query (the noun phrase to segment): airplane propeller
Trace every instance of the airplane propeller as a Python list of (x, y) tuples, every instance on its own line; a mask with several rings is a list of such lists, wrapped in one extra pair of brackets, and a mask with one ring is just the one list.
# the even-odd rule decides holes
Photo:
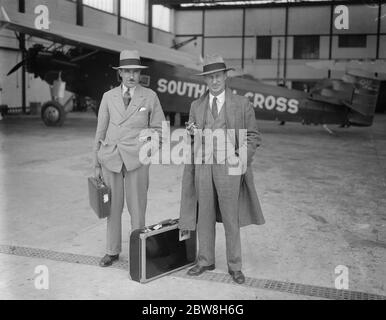
[(15, 72), (24, 65), (27, 60), (25, 59), (15, 65), (7, 74), (7, 76), (8, 76)]

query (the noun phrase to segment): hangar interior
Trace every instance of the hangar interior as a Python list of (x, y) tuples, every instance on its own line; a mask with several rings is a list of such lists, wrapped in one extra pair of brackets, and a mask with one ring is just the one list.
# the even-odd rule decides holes
[[(226, 266), (224, 227), (219, 223), (216, 227), (216, 269), (197, 278), (188, 277), (184, 269), (146, 284), (130, 281), (128, 274), (128, 256), (130, 215), (125, 205), (123, 216), (123, 250), (119, 261), (110, 268), (99, 268), (98, 262), (105, 252), (106, 220), (98, 220), (90, 207), (87, 189), (87, 178), (93, 175), (92, 150), (97, 121), (92, 112), (73, 112), (68, 114), (65, 125), (58, 127), (45, 127), (38, 114), (32, 113), (33, 107), (50, 99), (50, 88), (47, 83), (26, 72), (24, 66), (7, 77), (9, 70), (23, 59), (23, 49), (40, 42), (50, 46), (50, 41), (26, 35), (17, 39), (13, 31), (0, 28), (0, 105), (7, 105), (11, 111), (0, 120), (0, 299), (140, 299), (147, 300), (170, 299), (239, 300), (386, 299), (386, 120), (384, 98), (378, 98), (377, 113), (368, 127), (335, 128), (329, 133), (320, 126), (257, 120), (262, 139), (253, 163), (254, 181), (266, 222), (263, 226), (249, 226), (242, 229), (243, 270), (246, 276), (245, 285), (233, 284)], [(386, 72), (386, 4), (382, 0), (319, 1), (236, 1), (116, 0), (0, 0), (0, 5), (9, 13), (34, 13), (38, 5), (48, 7), (50, 19), (169, 48), (200, 58), (207, 54), (218, 53), (224, 56), (226, 64), (236, 68), (236, 74), (247, 74), (266, 83), (306, 91), (317, 81), (325, 78), (340, 79), (345, 72), (346, 66), (378, 73)], [(146, 222), (150, 225), (179, 215), (183, 165), (151, 165)], [(348, 26), (335, 9), (342, 5), (348, 9)], [(49, 286), (38, 286), (43, 270), (49, 271)], [(69, 99), (72, 93), (66, 92), (65, 99)]]

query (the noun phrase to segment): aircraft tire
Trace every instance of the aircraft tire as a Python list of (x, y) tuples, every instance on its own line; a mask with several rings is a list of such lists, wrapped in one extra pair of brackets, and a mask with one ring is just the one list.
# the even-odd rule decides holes
[(42, 106), (41, 113), (41, 117), (46, 126), (62, 126), (64, 122), (65, 118), (65, 112), (64, 108), (61, 104), (56, 101), (48, 101)]

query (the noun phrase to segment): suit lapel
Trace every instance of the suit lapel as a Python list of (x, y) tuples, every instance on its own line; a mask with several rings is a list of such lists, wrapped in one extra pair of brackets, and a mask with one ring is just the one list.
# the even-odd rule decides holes
[[(233, 134), (228, 134), (228, 137), (235, 146), (236, 146), (236, 142), (234, 138), (238, 136), (238, 127), (236, 127), (237, 106), (234, 101), (233, 96), (233, 94), (229, 88), (226, 89), (225, 98), (225, 102), (223, 107), (225, 112), (225, 116), (226, 126), (227, 129), (233, 129), (235, 130), (235, 136)], [(227, 132), (230, 133), (230, 131)]]
[(207, 91), (203, 97), (201, 102), (198, 106), (197, 115), (197, 119), (198, 123), (197, 123), (199, 128), (202, 129), (204, 128), (205, 118), (206, 113), (208, 109), (209, 103), (209, 91)]
[(133, 96), (129, 105), (125, 111), (124, 111), (122, 119), (119, 124), (121, 124), (131, 117), (138, 109), (143, 99), (143, 90), (141, 86), (139, 85), (137, 85), (134, 92), (134, 96)]
[(233, 95), (233, 94), (229, 88), (226, 89), (225, 97), (225, 101), (224, 105), (225, 109), (224, 108), (225, 114), (226, 124), (228, 129), (238, 129), (235, 127), (237, 106), (234, 102)]
[(123, 117), (125, 112), (125, 108), (122, 96), (122, 91), (121, 86), (114, 88), (113, 95), (112, 94), (113, 98), (114, 104), (118, 113)]

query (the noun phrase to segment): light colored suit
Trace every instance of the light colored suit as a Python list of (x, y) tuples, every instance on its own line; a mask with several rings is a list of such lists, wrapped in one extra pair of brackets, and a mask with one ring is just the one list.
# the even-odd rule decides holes
[(153, 90), (137, 85), (130, 103), (126, 109), (123, 100), (121, 86), (104, 93), (100, 106), (93, 150), (95, 167), (101, 165), (104, 181), (111, 189), (112, 194), (111, 213), (107, 220), (107, 254), (114, 255), (121, 251), (121, 217), (124, 204), (125, 192), (127, 205), (131, 218), (131, 230), (145, 226), (145, 217), (147, 198), (149, 166), (141, 163), (139, 157), (139, 152), (144, 143), (138, 138), (144, 129), (156, 130), (162, 140), (161, 133), (162, 123), (165, 119), (159, 99)]
[(139, 151), (144, 142), (138, 140), (141, 130), (148, 128), (155, 130), (161, 135), (161, 131), (162, 123), (165, 119), (160, 102), (156, 94), (153, 90), (137, 85), (132, 99), (126, 111), (123, 101), (121, 87), (117, 87), (105, 93), (102, 99), (98, 115), (98, 123), (95, 137), (94, 150), (94, 165), (100, 163), (109, 170), (115, 172), (121, 172), (123, 162), (128, 171), (136, 169), (142, 165), (139, 160)]

